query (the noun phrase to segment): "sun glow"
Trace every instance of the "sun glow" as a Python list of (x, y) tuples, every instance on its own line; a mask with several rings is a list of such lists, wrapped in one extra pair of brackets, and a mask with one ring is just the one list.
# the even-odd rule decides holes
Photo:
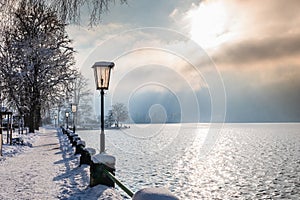
[(190, 29), (191, 39), (196, 42), (204, 48), (214, 48), (224, 42), (228, 40), (230, 36), (228, 27), (229, 19), (228, 14), (223, 3), (219, 1), (208, 1), (201, 3), (198, 7), (193, 9), (189, 11), (188, 16), (190, 23)]

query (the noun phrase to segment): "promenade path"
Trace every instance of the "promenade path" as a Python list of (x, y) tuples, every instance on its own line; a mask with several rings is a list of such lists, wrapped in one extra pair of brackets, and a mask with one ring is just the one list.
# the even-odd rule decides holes
[(64, 199), (75, 199), (79, 198), (98, 199), (119, 199), (118, 195), (111, 189), (106, 188), (102, 186), (92, 188), (88, 188), (89, 182), (89, 167), (86, 165), (78, 167), (78, 157), (74, 155), (74, 151), (70, 145), (67, 137), (60, 132), (54, 129), (41, 129), (32, 145), (32, 147), (21, 154), (5, 158), (5, 160), (0, 161), (0, 199)]

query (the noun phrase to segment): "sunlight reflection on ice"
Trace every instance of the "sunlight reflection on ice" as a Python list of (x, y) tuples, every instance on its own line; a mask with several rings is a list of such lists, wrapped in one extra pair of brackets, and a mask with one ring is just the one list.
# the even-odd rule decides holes
[[(106, 131), (108, 153), (115, 155), (117, 159), (117, 177), (134, 191), (149, 186), (163, 186), (167, 187), (178, 196), (183, 199), (231, 199), (236, 198), (255, 199), (274, 198), (299, 199), (300, 184), (300, 163), (299, 159), (300, 151), (300, 124), (225, 124), (216, 143), (209, 152), (203, 152), (202, 146), (205, 142), (210, 129), (210, 125), (184, 124), (166, 124), (162, 130), (155, 139), (134, 140), (123, 136), (120, 131), (112, 130)], [(86, 131), (79, 133), (86, 142), (88, 146), (97, 147), (99, 131)], [(178, 137), (172, 138), (174, 130), (179, 130)], [(117, 141), (120, 149), (111, 143)], [(204, 158), (202, 153), (207, 153)]]

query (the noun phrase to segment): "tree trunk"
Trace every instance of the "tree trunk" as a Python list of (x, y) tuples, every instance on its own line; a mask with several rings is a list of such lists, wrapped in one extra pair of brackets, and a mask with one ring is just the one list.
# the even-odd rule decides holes
[(34, 133), (34, 116), (32, 112), (30, 112), (29, 115), (26, 115), (25, 120), (26, 127), (27, 125), (29, 129), (29, 133)]
[(38, 104), (35, 109), (35, 116), (34, 121), (35, 119), (35, 130), (39, 130), (39, 128), (41, 125), (41, 108)]
[[(34, 116), (33, 121), (34, 119), (34, 128), (35, 130), (39, 130), (39, 128), (41, 124), (41, 106), (40, 93), (36, 87), (34, 90), (35, 95), (34, 96), (33, 103), (34, 101), (33, 110), (32, 109)], [(36, 73), (37, 75), (37, 72)]]
[(28, 118), (29, 125), (28, 123), (29, 127), (29, 131), (30, 133), (34, 133), (36, 129), (37, 130), (38, 130), (37, 127), (38, 126), (37, 121), (38, 123), (37, 119), (38, 115), (37, 117), (37, 110), (38, 106), (36, 101), (32, 101), (34, 102), (31, 106), (29, 113), (29, 120)]

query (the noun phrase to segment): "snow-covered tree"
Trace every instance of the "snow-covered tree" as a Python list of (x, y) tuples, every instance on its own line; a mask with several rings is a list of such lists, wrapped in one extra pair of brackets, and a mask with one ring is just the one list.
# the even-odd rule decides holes
[(119, 127), (120, 123), (120, 122), (124, 122), (128, 119), (128, 115), (127, 106), (126, 108), (125, 104), (121, 103), (117, 103), (113, 105), (112, 106), (112, 111), (114, 120), (115, 118), (116, 126)]
[(107, 115), (105, 117), (105, 127), (109, 127), (108, 128), (112, 127), (112, 126), (115, 122), (114, 116), (112, 110), (109, 110)]
[(71, 67), (75, 64), (73, 56), (74, 50), (71, 46), (71, 41), (68, 37), (65, 30), (65, 23), (59, 19), (54, 11), (42, 3), (29, 3), (24, 0), (19, 5), (15, 12), (11, 24), (4, 26), (3, 39), (0, 49), (0, 59), (2, 79), (5, 85), (3, 88), (9, 102), (15, 105), (21, 114), (26, 114), (27, 124), (32, 132), (39, 127), (41, 120), (41, 112), (43, 108), (50, 106), (57, 102), (63, 97), (66, 92), (71, 90), (71, 83), (77, 76), (77, 71)]
[(92, 110), (92, 105), (91, 107), (92, 101), (92, 93), (90, 90), (88, 86), (88, 81), (90, 81), (81, 74), (79, 74), (75, 81), (73, 83), (73, 90), (71, 94), (73, 97), (73, 101), (71, 101), (77, 105), (76, 122), (76, 124), (80, 124), (84, 119), (83, 115), (84, 116), (86, 114), (90, 116), (91, 116)]

